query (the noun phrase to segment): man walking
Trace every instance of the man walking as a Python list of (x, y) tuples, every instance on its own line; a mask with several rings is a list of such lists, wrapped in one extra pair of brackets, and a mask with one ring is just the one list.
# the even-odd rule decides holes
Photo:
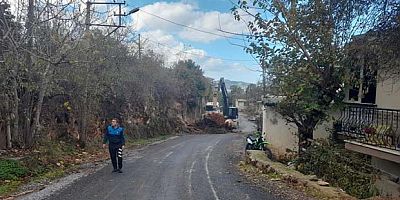
[(124, 128), (120, 127), (117, 119), (113, 118), (111, 122), (111, 126), (110, 124), (106, 129), (103, 140), (103, 148), (105, 148), (108, 141), (109, 145), (109, 152), (113, 167), (113, 171), (111, 172), (115, 172), (122, 173), (121, 168), (122, 170), (122, 151), (124, 147), (125, 143), (124, 135), (123, 134)]

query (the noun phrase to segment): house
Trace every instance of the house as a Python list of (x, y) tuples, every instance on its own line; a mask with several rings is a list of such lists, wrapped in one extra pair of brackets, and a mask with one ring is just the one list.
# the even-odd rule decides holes
[(245, 108), (246, 110), (247, 104), (247, 100), (245, 99), (236, 99), (235, 102), (235, 108), (236, 106), (239, 110), (240, 111), (244, 110)]
[[(357, 54), (358, 64), (357, 72), (359, 75), (355, 84), (347, 87), (345, 91), (344, 108), (331, 113), (330, 120), (318, 125), (314, 131), (313, 139), (322, 138), (328, 138), (333, 133), (332, 137), (345, 143), (345, 148), (349, 150), (367, 155), (371, 158), (371, 163), (367, 163), (379, 170), (382, 174), (376, 182), (377, 188), (384, 194), (400, 197), (400, 78), (393, 77), (391, 74), (367, 65), (375, 62), (368, 62), (369, 57), (365, 57), (361, 54)], [(263, 133), (265, 138), (270, 142), (271, 150), (276, 154), (285, 154), (288, 149), (292, 151), (297, 151), (298, 147), (297, 128), (294, 124), (288, 123), (284, 120), (280, 114), (275, 111), (274, 107), (279, 100), (284, 97), (269, 97), (264, 101), (263, 120)], [(354, 42), (363, 45), (367, 43), (365, 40), (371, 41), (371, 37), (357, 37)]]
[[(380, 170), (382, 175), (375, 185), (384, 193), (395, 196), (400, 198), (400, 78), (393, 76), (393, 72), (377, 66), (370, 66), (375, 64), (371, 55), (362, 51), (356, 51), (355, 58), (358, 68), (359, 77), (357, 83), (347, 88), (345, 99), (346, 104), (345, 108), (341, 110), (339, 118), (333, 123), (334, 133), (333, 137), (340, 140), (344, 141), (346, 149), (371, 156), (371, 165)], [(369, 48), (377, 37), (375, 33), (360, 36), (354, 39), (353, 44), (360, 49)], [(400, 67), (397, 62), (396, 66), (389, 66), (395, 70)]]

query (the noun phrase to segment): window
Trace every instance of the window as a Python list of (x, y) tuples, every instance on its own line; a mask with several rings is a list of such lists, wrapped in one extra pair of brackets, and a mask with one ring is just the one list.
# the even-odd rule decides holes
[[(353, 84), (349, 87), (348, 88), (346, 97), (346, 101), (351, 102), (364, 103), (371, 104), (375, 104), (376, 100), (376, 90), (377, 78), (377, 74), (376, 70), (372, 70), (369, 68), (365, 67), (361, 67), (357, 69), (353, 69), (352, 72), (355, 76), (353, 80), (352, 79)], [(362, 77), (362, 79), (359, 78)], [(360, 90), (361, 87), (361, 92)]]

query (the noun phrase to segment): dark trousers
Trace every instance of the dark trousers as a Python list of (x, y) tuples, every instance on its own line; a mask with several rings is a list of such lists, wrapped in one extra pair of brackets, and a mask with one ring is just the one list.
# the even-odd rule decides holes
[(113, 147), (115, 146), (109, 146), (109, 150), (110, 156), (112, 163), (114, 169), (121, 169), (122, 167), (122, 148), (119, 146)]

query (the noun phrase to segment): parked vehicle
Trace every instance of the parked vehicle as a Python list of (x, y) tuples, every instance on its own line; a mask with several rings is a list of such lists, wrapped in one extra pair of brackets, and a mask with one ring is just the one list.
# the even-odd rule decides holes
[(258, 150), (265, 151), (269, 159), (270, 158), (271, 160), (272, 156), (272, 153), (268, 147), (267, 146), (269, 143), (263, 138), (261, 133), (257, 131), (255, 134), (256, 135), (249, 134), (246, 138), (246, 145), (245, 149), (248, 150)]
[(257, 120), (256, 116), (251, 116), (247, 119), (250, 121), (256, 121)]

